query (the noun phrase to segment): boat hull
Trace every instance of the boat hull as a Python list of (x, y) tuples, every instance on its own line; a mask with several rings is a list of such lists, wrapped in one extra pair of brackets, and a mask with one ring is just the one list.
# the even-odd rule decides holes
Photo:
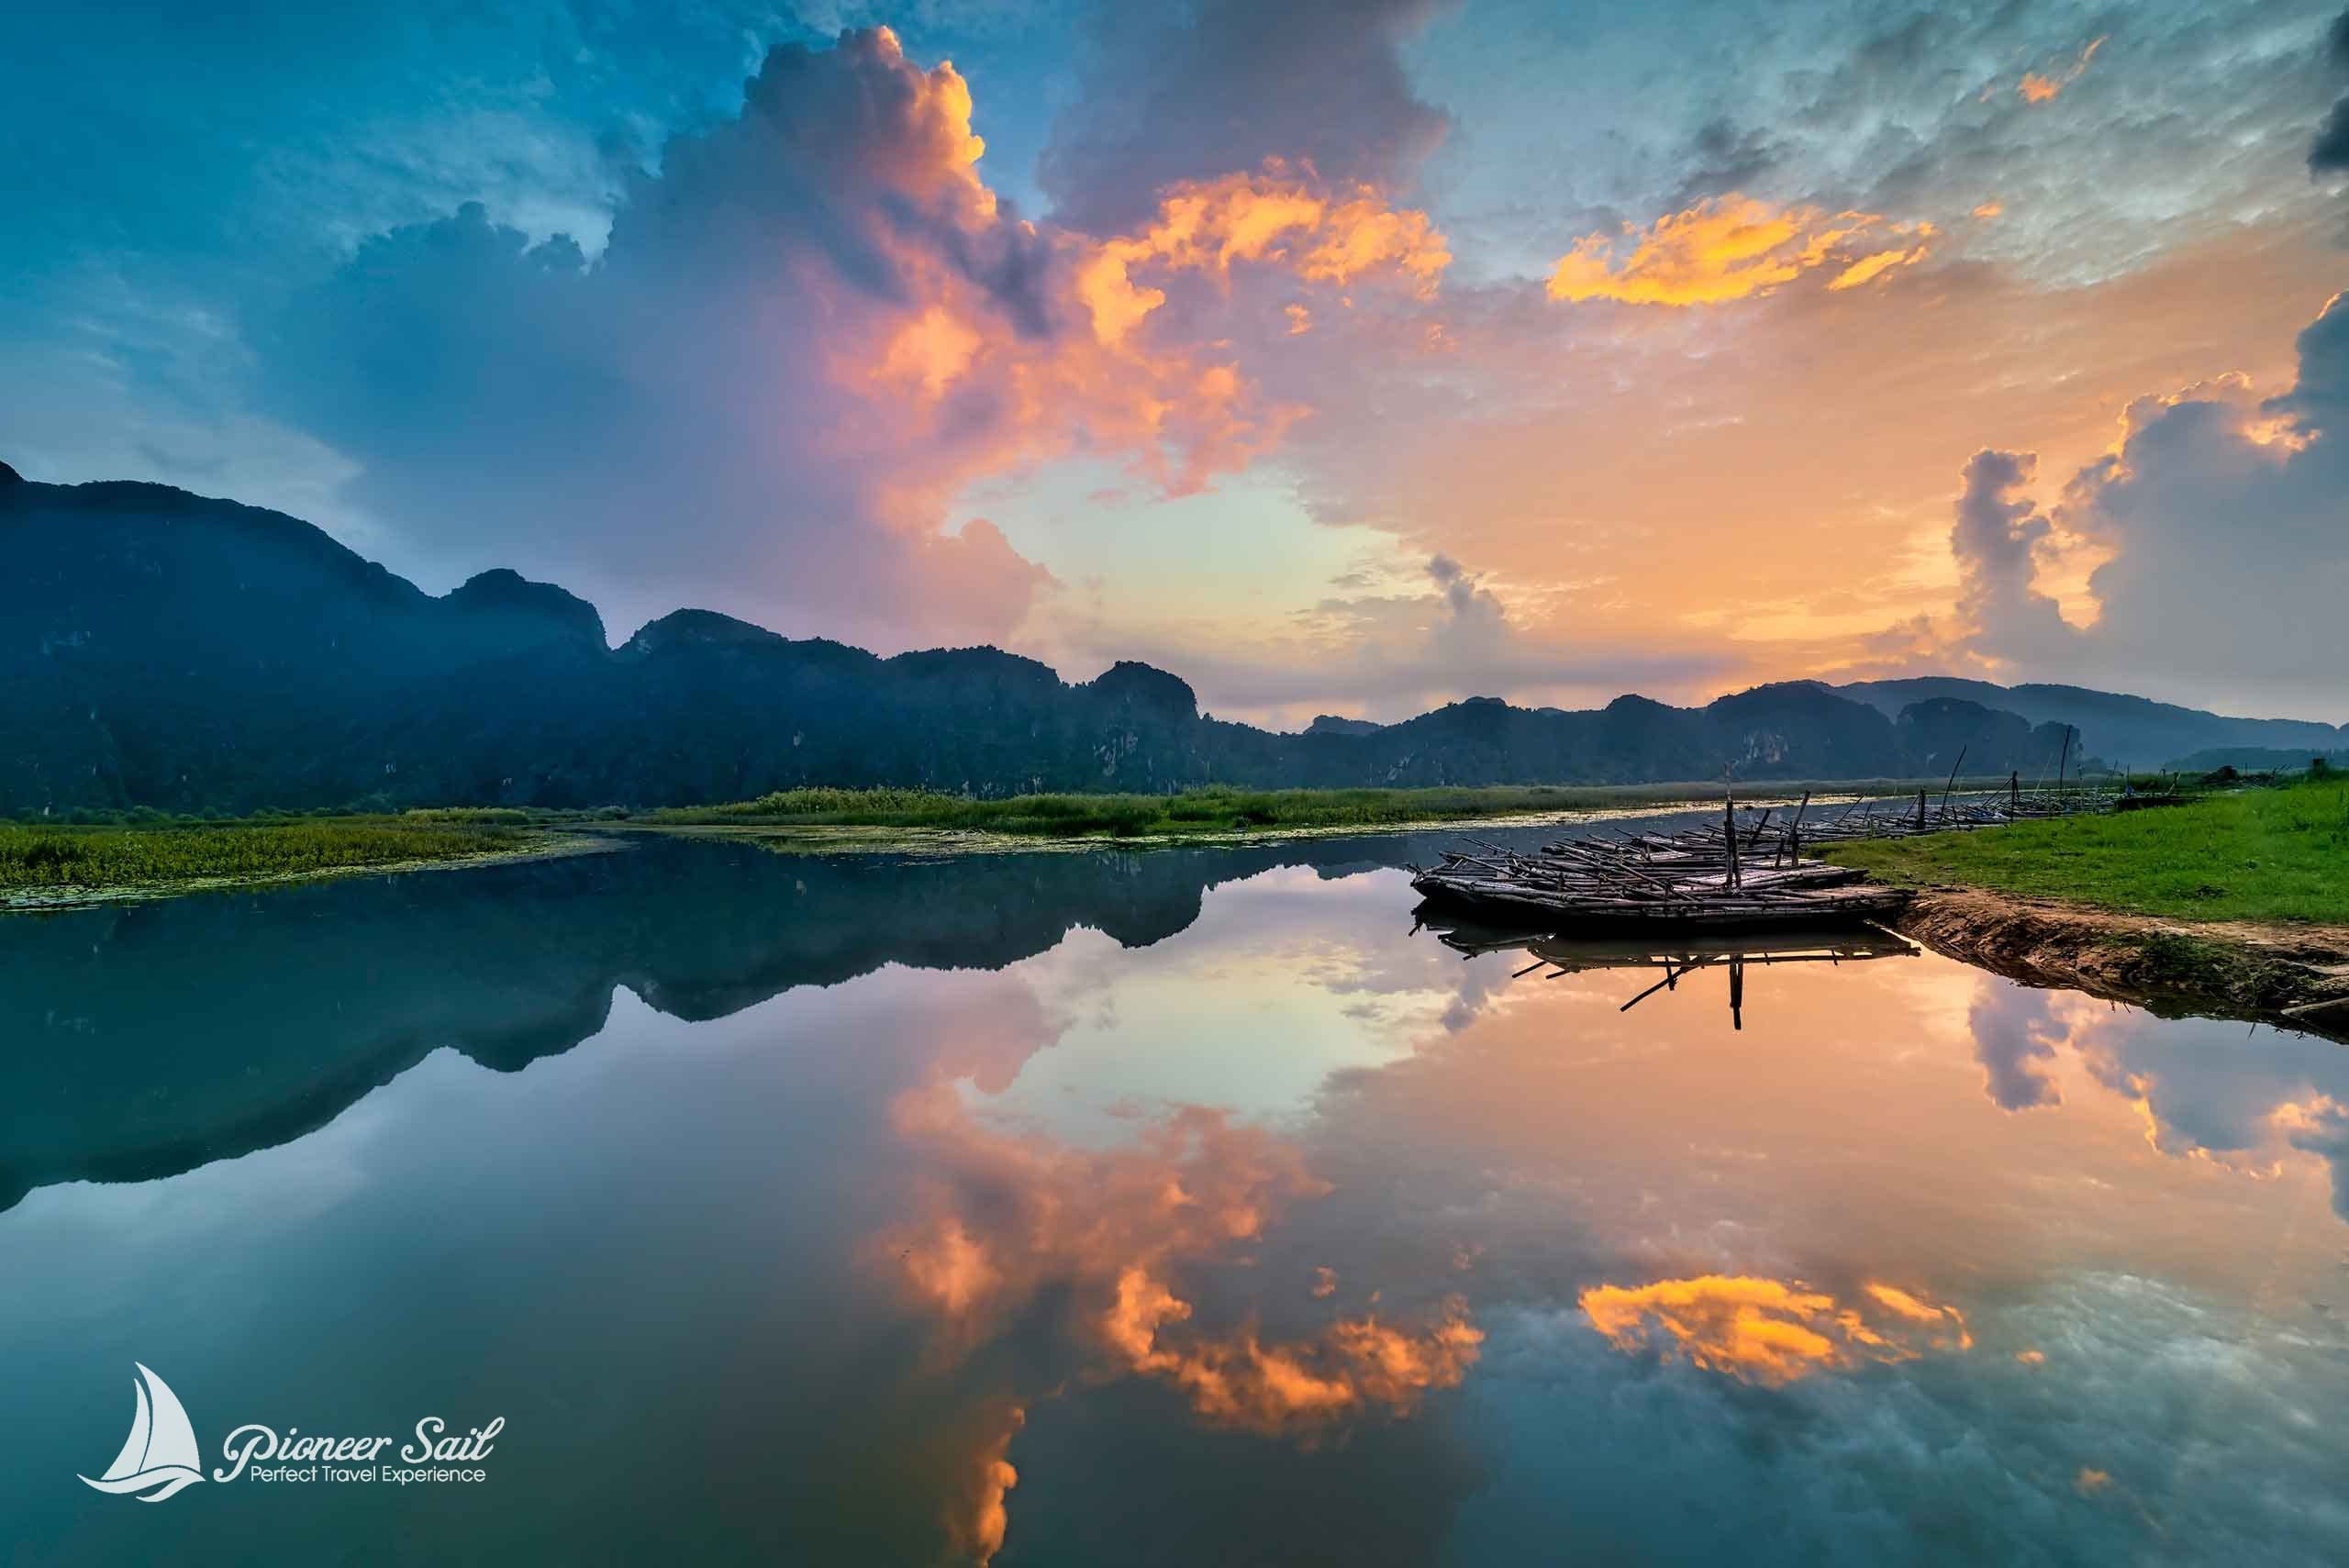
[(1562, 934), (1620, 934), (1631, 932), (1745, 932), (1841, 925), (1897, 914), (1909, 899), (1906, 890), (1878, 886), (1839, 887), (1792, 895), (1760, 905), (1663, 899), (1631, 906), (1611, 901), (1602, 907), (1577, 907), (1575, 901), (1500, 885), (1486, 888), (1425, 874), (1412, 883), (1431, 907), (1459, 913), (1503, 915)]

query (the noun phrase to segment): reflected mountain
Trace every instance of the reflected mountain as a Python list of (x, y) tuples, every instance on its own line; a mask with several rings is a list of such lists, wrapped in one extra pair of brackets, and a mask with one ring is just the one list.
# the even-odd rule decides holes
[[(0, 1323), (26, 1462), (0, 1465), (0, 1509), (28, 1562), (150, 1561), (152, 1511), (94, 1505), (56, 1456), (93, 1468), (123, 1440), (111, 1388), (132, 1359), (162, 1368), (209, 1441), (248, 1414), (328, 1430), (400, 1430), (427, 1407), (465, 1424), (507, 1419), (495, 1485), (429, 1500), (381, 1486), (286, 1486), (252, 1508), (204, 1486), (168, 1523), (179, 1561), (333, 1556), (367, 1539), (440, 1560), (1191, 1563), (1342, 1563), (2030, 1561), (2060, 1529), (2068, 1562), (2345, 1561), (2341, 1520), (2257, 1498), (2323, 1498), (2343, 1468), (2349, 1335), (2337, 1318), (2349, 1055), (2321, 1041), (2151, 1018), (1853, 935), (1843, 951), (1648, 951), (1411, 928), (1407, 841), (1388, 838), (1197, 851), (806, 858), (740, 840), (634, 840), (614, 854), (0, 923), (0, 1026), (32, 1044), (0, 1076), (6, 1157), (19, 1183), (57, 1182), (0, 1217)], [(1742, 1034), (1719, 1010), (1731, 962), (1751, 970)], [(210, 1162), (135, 1187), (75, 1178)], [(2206, 1435), (2180, 1467), (2177, 1411)]]
[(0, 1033), (13, 1047), (0, 1062), (0, 1211), (53, 1182), (150, 1180), (303, 1136), (442, 1046), (501, 1072), (568, 1050), (603, 1029), (618, 986), (667, 1015), (696, 1022), (729, 1015), (801, 985), (832, 985), (892, 962), (921, 969), (998, 969), (1052, 948), (1080, 925), (1142, 948), (1190, 927), (1209, 887), (1283, 865), (1309, 865), (1330, 877), (1396, 863), (1427, 850), (1423, 839), (1401, 836), (1208, 850), (937, 856), (776, 854), (750, 840), (631, 840), (606, 854), (0, 919)]

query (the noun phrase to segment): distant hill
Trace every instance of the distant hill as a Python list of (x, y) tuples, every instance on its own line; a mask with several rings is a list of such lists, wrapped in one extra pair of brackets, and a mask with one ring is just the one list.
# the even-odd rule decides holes
[[(1965, 682), (1893, 701), (1892, 682), (1839, 691), (1806, 681), (1761, 687), (1688, 709), (1627, 695), (1595, 712), (1529, 709), (1479, 697), (1386, 726), (1324, 717), (1298, 735), (1203, 717), (1186, 682), (1131, 662), (1075, 684), (1039, 662), (986, 647), (881, 656), (825, 639), (794, 639), (710, 611), (678, 610), (611, 649), (594, 607), (560, 588), (495, 570), (435, 598), (294, 517), (152, 484), (33, 484), (0, 468), (0, 815), (153, 808), (172, 812), (467, 804), (651, 806), (729, 800), (796, 784), (908, 784), (985, 796), (1053, 789), (1161, 792), (1219, 781), (1246, 786), (1634, 783), (1714, 777), (1729, 763), (1745, 779), (1940, 774), (1964, 748), (1969, 773), (2050, 768), (2063, 719), (1967, 695), (2001, 689)], [(2017, 688), (2221, 725), (2250, 723), (2065, 688)], [(2076, 717), (2097, 751), (2131, 751)]]
[(2173, 761), (2170, 766), (2189, 773), (2213, 772), (2222, 767), (2232, 767), (2243, 773), (2291, 772), (2306, 771), (2320, 762), (2329, 768), (2349, 773), (2349, 750), (2326, 752), (2299, 750), (2234, 747), (2206, 750)]
[(2094, 754), (2120, 766), (2147, 769), (2169, 766), (2192, 752), (2208, 749), (2244, 747), (2320, 751), (2349, 745), (2349, 728), (2309, 721), (2231, 717), (2143, 698), (2062, 684), (2027, 684), (2009, 687), (1981, 681), (1950, 677), (1919, 678), (1854, 683), (1827, 688), (1869, 704), (1892, 717), (1909, 704), (1939, 698), (1959, 699), (2016, 714), (2033, 725), (2073, 725), (2094, 744)]

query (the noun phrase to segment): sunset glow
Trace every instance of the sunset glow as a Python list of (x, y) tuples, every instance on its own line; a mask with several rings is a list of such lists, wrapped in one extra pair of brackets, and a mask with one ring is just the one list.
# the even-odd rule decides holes
[[(236, 185), (179, 266), (133, 220), (108, 258), (69, 204), (18, 242), (90, 263), (44, 266), (6, 352), (10, 460), (32, 478), (192, 477), (188, 455), (222, 441), (203, 484), (306, 515), (436, 592), (492, 564), (576, 586), (624, 633), (682, 602), (881, 651), (993, 642), (1081, 679), (1125, 657), (1176, 671), (1214, 713), (1284, 727), (1322, 712), (1392, 720), (1467, 695), (1592, 706), (1627, 691), (1685, 704), (1766, 680), (1933, 673), (2076, 682), (2240, 712), (2337, 719), (2305, 644), (2248, 645), (2202, 597), (2208, 539), (2230, 529), (2228, 602), (2269, 592), (2295, 624), (2349, 588), (2335, 469), (2342, 357), (2312, 325), (2340, 287), (2340, 174), (2311, 143), (2329, 105), (2324, 7), (2288, 6), (2254, 26), (2165, 4), (2095, 30), (2054, 7), (1709, 20), (1700, 61), (1668, 12), (1599, 36), (1475, 4), (1450, 11), (1383, 5), (1362, 28), (1316, 10), (1272, 42), (1216, 6), (1181, 25), (852, 11), (869, 27), (767, 26), (744, 83), (711, 40), (681, 33), (636, 61), (665, 85), (641, 99), (569, 71), (516, 107), (536, 62), (491, 53), (477, 63), (484, 144), (371, 162), (333, 137), (297, 155), (338, 172)], [(2033, 461), (2021, 492), (2045, 519), (1991, 611), (1957, 523), (1969, 462), (1985, 450)], [(2107, 449), (2164, 408), (2157, 481), (2132, 486)], [(150, 270), (171, 284), (135, 324), (116, 280)], [(1426, 564), (1442, 557), (1484, 595), (1464, 617)], [(2241, 415), (2210, 429), (2189, 406), (2221, 386)], [(505, 370), (488, 378), (424, 345), (461, 343)], [(93, 340), (152, 342), (102, 374)]]

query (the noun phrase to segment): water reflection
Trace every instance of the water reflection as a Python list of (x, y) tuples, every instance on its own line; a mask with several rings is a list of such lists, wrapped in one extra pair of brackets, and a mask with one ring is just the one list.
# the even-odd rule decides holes
[[(1410, 929), (1405, 842), (1174, 855), (801, 860), (722, 844), (0, 925), (1, 1161), (19, 1200), (0, 1217), (0, 1336), (17, 1414), (0, 1439), (0, 1512), (30, 1561), (347, 1555), (371, 1540), (447, 1560), (1479, 1563), (1537, 1561), (2320, 1561), (2349, 1549), (2331, 1489), (2348, 1459), (2349, 1341), (2334, 1315), (2349, 1240), (2333, 1201), (2349, 1057), (2329, 1043), (2032, 992), (1935, 958), (1749, 965), (1741, 1029), (1721, 1006), (1726, 964), (1623, 1010), (1663, 971), (1611, 968), (1619, 953), (1464, 945)], [(198, 1485), (163, 1509), (125, 1509), (72, 1479), (119, 1445), (121, 1369), (134, 1357), (165, 1373), (210, 1447), (237, 1420), (392, 1432), (423, 1411), (509, 1422), (495, 1489), (427, 1496)]]
[(1718, 971), (1725, 978), (1731, 1028), (1742, 1029), (1745, 984), (1748, 969), (1806, 963), (1846, 964), (1885, 958), (1919, 956), (1922, 950), (1886, 929), (1867, 926), (1773, 935), (1627, 939), (1614, 941), (1508, 931), (1478, 926), (1442, 923), (1427, 927), (1445, 944), (1467, 955), (1500, 952), (1530, 956), (1533, 961), (1508, 976), (1513, 981), (1546, 970), (1548, 979), (1601, 970), (1652, 972), (1662, 976), (1624, 1001), (1619, 1010), (1625, 1012), (1662, 992), (1677, 992), (1682, 983), (1700, 971)]

